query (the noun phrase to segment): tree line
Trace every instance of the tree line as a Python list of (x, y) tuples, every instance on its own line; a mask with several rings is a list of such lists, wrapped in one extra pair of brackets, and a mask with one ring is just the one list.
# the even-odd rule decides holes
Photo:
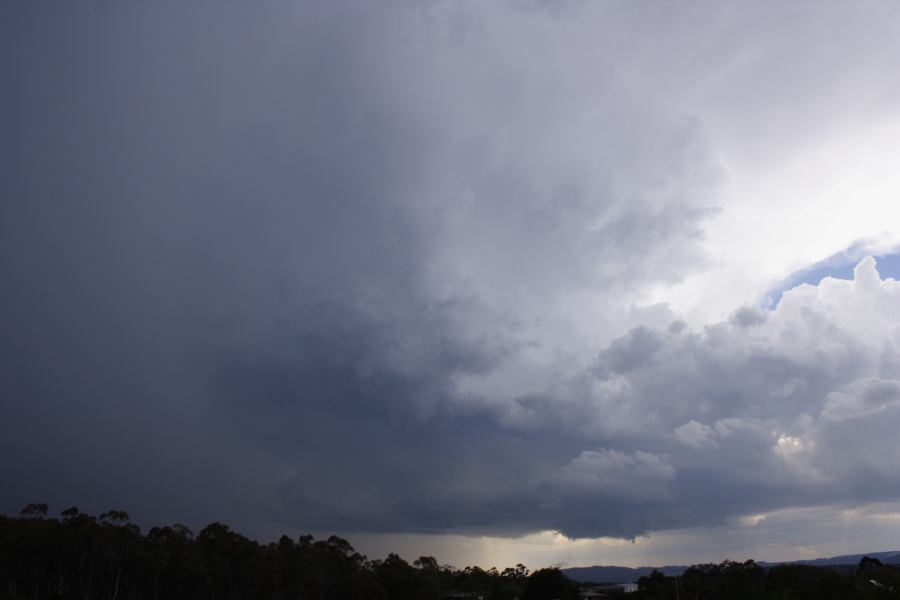
[(680, 576), (666, 576), (657, 570), (638, 580), (639, 592), (635, 596), (641, 600), (824, 600), (884, 600), (900, 598), (900, 568), (892, 565), (883, 565), (877, 558), (864, 557), (856, 568), (852, 565), (827, 567), (798, 564), (787, 564), (764, 568), (751, 560), (744, 562), (725, 561), (719, 564), (694, 565)]
[(7, 600), (359, 600), (432, 600), (478, 598), (485, 600), (540, 600), (550, 597), (575, 600), (576, 587), (556, 569), (542, 569), (532, 573), (521, 564), (501, 570), (472, 567), (461, 569), (439, 564), (435, 557), (423, 556), (410, 564), (394, 553), (381, 560), (370, 560), (356, 551), (348, 541), (334, 535), (321, 541), (304, 534), (296, 540), (284, 535), (275, 543), (260, 544), (215, 521), (196, 534), (182, 524), (152, 528), (144, 534), (125, 511), (109, 511), (95, 517), (72, 507), (61, 512), (59, 518), (49, 518), (46, 504), (28, 504), (17, 517), (0, 516), (0, 598)]
[[(17, 517), (0, 516), (0, 600), (478, 600), (575, 600), (593, 584), (576, 584), (554, 567), (531, 572), (522, 564), (500, 570), (474, 566), (461, 569), (441, 564), (433, 557), (424, 555), (410, 564), (394, 553), (381, 560), (371, 560), (356, 551), (347, 540), (334, 536), (318, 541), (313, 536), (281, 537), (277, 542), (262, 544), (241, 535), (223, 523), (213, 522), (196, 534), (182, 524), (152, 528), (144, 534), (125, 511), (107, 511), (94, 518), (72, 506), (51, 519), (46, 504), (28, 504)], [(679, 576), (667, 576), (656, 570), (638, 581), (638, 592), (627, 596), (636, 600), (876, 600), (900, 598), (900, 568), (866, 557), (856, 567), (832, 568), (785, 564), (765, 569), (753, 561), (695, 565)]]

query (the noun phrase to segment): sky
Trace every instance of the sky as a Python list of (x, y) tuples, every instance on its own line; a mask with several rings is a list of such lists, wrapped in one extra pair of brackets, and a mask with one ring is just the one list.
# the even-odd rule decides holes
[(896, 2), (560, 1), (3, 0), (0, 14), (0, 513), (14, 514), (29, 501), (90, 511), (126, 510), (141, 527), (182, 522), (196, 530), (217, 519), (262, 542), (305, 533), (342, 535), (370, 557), (432, 555), (453, 566), (645, 565), (738, 559), (783, 560), (900, 548), (900, 196), (900, 6)]

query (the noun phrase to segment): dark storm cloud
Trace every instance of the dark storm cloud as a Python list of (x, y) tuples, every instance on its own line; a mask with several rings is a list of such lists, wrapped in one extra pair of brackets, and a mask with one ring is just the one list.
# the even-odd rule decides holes
[[(795, 482), (817, 481), (827, 455), (810, 451), (809, 441), (840, 449), (845, 419), (894, 414), (893, 372), (871, 373), (872, 354), (842, 351), (798, 358), (753, 337), (769, 326), (791, 341), (793, 328), (818, 327), (809, 345), (838, 335), (802, 309), (778, 319), (747, 309), (701, 333), (683, 327), (628, 329), (634, 303), (655, 286), (676, 282), (708, 264), (701, 240), (724, 176), (701, 121), (667, 97), (693, 62), (704, 65), (719, 53), (692, 47), (665, 56), (628, 51), (656, 39), (654, 25), (612, 5), (600, 16), (575, 3), (549, 12), (539, 5), (189, 3), (111, 2), (99, 13), (91, 4), (7, 3), (0, 5), (0, 67), (4, 76), (0, 241), (0, 382), (2, 394), (0, 508), (9, 513), (35, 500), (97, 511), (125, 507), (147, 526), (162, 521), (224, 519), (251, 534), (267, 536), (285, 527), (317, 531), (524, 532), (554, 528), (570, 535), (637, 535), (649, 530), (711, 523), (759, 509), (848, 497), (826, 482), (805, 492)], [(862, 496), (871, 499), (894, 493), (877, 477)], [(858, 457), (850, 452), (834, 467), (854, 471)], [(848, 325), (847, 347), (866, 346)]]
[[(638, 130), (622, 153), (647, 152), (653, 161), (630, 174), (621, 164), (589, 158), (578, 144), (623, 128), (607, 110), (593, 118), (594, 132), (557, 127), (580, 103), (573, 73), (555, 74), (555, 63), (533, 59), (523, 66), (502, 46), (545, 26), (528, 10), (504, 23), (501, 10), (473, 16), (441, 4), (430, 7), (213, 4), (111, 3), (101, 12), (86, 4), (5, 3), (4, 52), (2, 259), (4, 506), (7, 511), (32, 498), (89, 506), (124, 505), (145, 520), (183, 518), (189, 504), (206, 505), (189, 514), (226, 517), (261, 531), (259, 515), (278, 508), (279, 518), (299, 527), (422, 530), (542, 527), (513, 492), (577, 448), (552, 434), (503, 434), (484, 407), (459, 404), (458, 376), (483, 376), (539, 342), (534, 323), (559, 321), (557, 299), (566, 292), (611, 293), (656, 277), (657, 259), (668, 263), (665, 278), (676, 278), (701, 257), (696, 242), (707, 205), (640, 182), (653, 172), (661, 186), (707, 186), (706, 175), (678, 162), (686, 152), (703, 157), (702, 127), (677, 115), (657, 114), (659, 131)], [(499, 486), (509, 487), (509, 500), (481, 499)], [(354, 488), (357, 502), (339, 501)]]

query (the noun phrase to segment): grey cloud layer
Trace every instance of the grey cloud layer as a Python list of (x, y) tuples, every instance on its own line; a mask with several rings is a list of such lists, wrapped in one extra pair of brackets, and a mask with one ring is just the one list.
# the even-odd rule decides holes
[[(679, 326), (664, 330), (636, 329), (601, 352), (594, 368), (537, 397), (517, 398), (508, 405), (492, 406), (494, 421), (441, 415), (392, 429), (405, 437), (396, 440), (370, 421), (362, 439), (353, 439), (343, 470), (323, 489), (310, 484), (325, 480), (312, 469), (283, 489), (283, 499), (300, 514), (315, 514), (327, 520), (337, 505), (355, 520), (339, 522), (348, 527), (379, 527), (387, 518), (398, 529), (515, 531), (520, 528), (552, 528), (571, 536), (636, 535), (652, 530), (720, 524), (739, 516), (792, 507), (826, 505), (855, 505), (897, 499), (897, 437), (892, 434), (900, 418), (900, 323), (895, 307), (900, 299), (900, 286), (893, 280), (880, 281), (871, 258), (858, 266), (855, 281), (825, 280), (819, 287), (803, 286), (788, 292), (777, 309), (748, 321), (745, 308), (728, 321), (694, 332)], [(523, 405), (541, 415), (533, 420), (505, 419), (495, 412), (522, 410)], [(357, 452), (378, 444), (378, 458), (361, 461)]]
[[(125, 506), (145, 521), (222, 518), (261, 534), (281, 526), (340, 531), (486, 531), (512, 533), (551, 528), (573, 535), (635, 535), (648, 530), (709, 522), (771, 506), (893, 497), (891, 462), (867, 462), (848, 440), (860, 418), (886, 428), (896, 409), (896, 355), (883, 336), (897, 326), (888, 304), (854, 314), (831, 307), (836, 293), (855, 303), (893, 292), (873, 279), (793, 291), (773, 315), (746, 310), (703, 332), (646, 326), (625, 334), (630, 306), (653, 286), (673, 283), (708, 264), (701, 237), (725, 178), (684, 76), (712, 85), (743, 53), (684, 42), (690, 15), (668, 20), (664, 6), (635, 12), (610, 5), (599, 15), (576, 3), (552, 12), (538, 6), (271, 5), (195, 3), (174, 10), (155, 3), (112, 3), (100, 14), (73, 3), (65, 8), (6, 3), (0, 68), (12, 80), (3, 113), (0, 223), (2, 436), (2, 507), (9, 512), (25, 501)], [(736, 27), (724, 10), (710, 44)]]

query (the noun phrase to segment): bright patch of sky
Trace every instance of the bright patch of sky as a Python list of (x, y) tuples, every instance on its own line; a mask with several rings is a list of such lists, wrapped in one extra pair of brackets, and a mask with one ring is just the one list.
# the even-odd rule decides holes
[[(552, 531), (539, 532), (516, 538), (414, 535), (390, 535), (390, 546), (411, 562), (423, 554), (437, 556), (445, 564), (461, 565), (470, 562), (500, 569), (521, 562), (533, 568), (542, 565), (569, 567), (600, 565), (616, 565), (634, 567), (685, 564), (685, 548), (695, 549), (698, 553), (691, 555), (691, 562), (718, 562), (726, 558), (738, 561), (750, 559), (773, 562), (803, 560), (849, 554), (896, 550), (900, 527), (900, 505), (893, 503), (875, 503), (856, 508), (834, 507), (795, 508), (754, 515), (732, 520), (715, 527), (678, 529), (654, 533), (631, 540), (617, 538), (571, 539)], [(354, 537), (357, 547), (364, 553), (376, 554), (385, 538), (362, 535)]]
[[(859, 262), (861, 245), (853, 245), (845, 251), (832, 256), (813, 265), (808, 268), (795, 272), (765, 295), (764, 304), (772, 308), (778, 305), (785, 292), (802, 284), (817, 285), (824, 279), (828, 277), (838, 279), (853, 280), (854, 269)], [(900, 279), (900, 252), (876, 255), (872, 256), (876, 261), (876, 267), (882, 279)]]

